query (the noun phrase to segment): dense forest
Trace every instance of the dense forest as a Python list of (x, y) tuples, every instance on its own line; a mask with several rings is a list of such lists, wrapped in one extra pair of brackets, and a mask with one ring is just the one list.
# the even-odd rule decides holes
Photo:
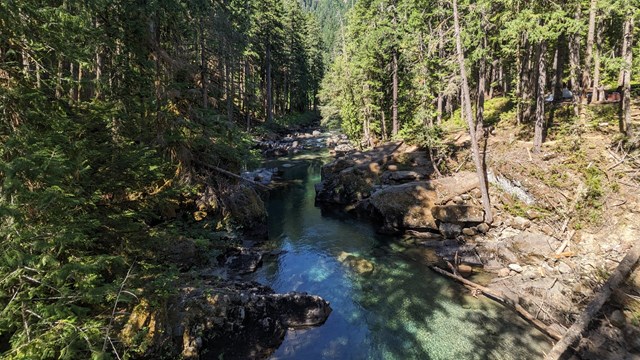
[(424, 145), (437, 157), (444, 124), (470, 128), (474, 145), (496, 120), (492, 108), (501, 107), (503, 114), (530, 128), (535, 150), (539, 152), (562, 100), (577, 128), (589, 121), (589, 105), (620, 96), (619, 130), (628, 141), (635, 135), (631, 123), (631, 95), (638, 92), (640, 68), (639, 5), (630, 0), (494, 1), (357, 0), (184, 0), (131, 1), (12, 0), (0, 2), (0, 237), (0, 354), (6, 359), (107, 358), (144, 356), (144, 348), (132, 349), (114, 340), (122, 315), (118, 307), (143, 297), (160, 303), (170, 295), (182, 269), (164, 258), (174, 238), (190, 237), (205, 249), (224, 232), (252, 230), (252, 206), (263, 206), (255, 191), (226, 175), (240, 173), (260, 160), (253, 147), (253, 136), (282, 129), (321, 113), (325, 123), (340, 127), (356, 147), (367, 148), (392, 139), (404, 139)]
[(629, 108), (631, 74), (638, 74), (640, 60), (632, 55), (638, 47), (638, 42), (633, 42), (638, 5), (628, 1), (577, 1), (543, 2), (503, 1), (458, 2), (456, 12), (450, 5), (443, 2), (387, 0), (381, 1), (358, 1), (348, 17), (338, 56), (331, 65), (323, 85), (324, 115), (326, 120), (339, 119), (345, 132), (367, 146), (392, 137), (419, 137), (428, 143), (435, 138), (436, 128), (449, 119), (462, 117), (455, 111), (464, 106), (464, 87), (468, 87), (475, 112), (473, 120), (482, 125), (485, 102), (496, 97), (508, 98), (514, 108), (518, 123), (535, 125), (536, 149), (540, 147), (548, 123), (550, 106), (546, 100), (551, 94), (559, 103), (566, 88), (573, 96), (574, 112), (578, 122), (584, 122), (586, 104), (605, 101), (605, 90), (622, 90), (623, 100), (620, 129), (631, 135)]
[[(252, 1), (62, 1), (3, 1), (0, 5), (0, 140), (0, 209), (2, 248), (0, 267), (0, 348), (6, 358), (101, 358), (114, 350), (109, 340), (114, 304), (133, 300), (132, 294), (119, 296), (120, 285), (127, 281), (127, 289), (147, 284), (145, 291), (160, 297), (170, 291), (174, 270), (162, 261), (161, 251), (170, 239), (185, 236), (211, 238), (198, 232), (209, 226), (223, 229), (251, 226), (229, 215), (234, 203), (225, 199), (233, 195), (232, 181), (211, 173), (211, 166), (237, 172), (256, 159), (250, 150), (251, 143), (247, 131), (258, 123), (272, 123), (314, 109), (323, 69), (323, 47), (318, 22), (294, 0)], [(209, 215), (210, 221), (196, 222), (192, 214), (198, 219)]]

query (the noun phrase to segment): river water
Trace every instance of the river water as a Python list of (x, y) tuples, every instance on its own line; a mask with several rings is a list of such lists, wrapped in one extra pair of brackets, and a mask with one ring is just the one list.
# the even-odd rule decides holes
[[(284, 170), (284, 177), (290, 185), (271, 192), (268, 202), (270, 246), (283, 252), (279, 255), (266, 259), (263, 267), (251, 278), (271, 287), (277, 292), (296, 291), (319, 295), (331, 303), (333, 311), (326, 323), (320, 327), (296, 331), (290, 330), (280, 348), (272, 355), (273, 359), (540, 359), (550, 347), (543, 335), (512, 312), (486, 299), (475, 299), (461, 286), (432, 272), (418, 249), (402, 246), (402, 239), (376, 234), (374, 225), (339, 212), (324, 211), (314, 205), (314, 185), (320, 181), (320, 171), (323, 161), (322, 156), (308, 156), (288, 159), (268, 164)], [(362, 275), (341, 263), (338, 259), (341, 252), (346, 252), (368, 260), (374, 264), (375, 270), (371, 273)]]

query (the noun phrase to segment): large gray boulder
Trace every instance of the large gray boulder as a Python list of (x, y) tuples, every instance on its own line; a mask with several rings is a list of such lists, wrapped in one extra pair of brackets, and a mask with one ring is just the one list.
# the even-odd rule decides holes
[(432, 182), (415, 182), (394, 186), (390, 186), (382, 189), (374, 193), (368, 201), (365, 207), (373, 215), (382, 219), (382, 230), (393, 233), (408, 229), (427, 229), (438, 230), (438, 226), (436, 223), (431, 211), (437, 197), (434, 186)]

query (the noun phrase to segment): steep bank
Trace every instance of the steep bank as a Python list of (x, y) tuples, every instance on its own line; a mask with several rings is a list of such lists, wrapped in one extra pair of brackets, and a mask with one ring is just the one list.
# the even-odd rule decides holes
[[(451, 179), (462, 181), (468, 177), (467, 172), (452, 172), (442, 178), (429, 171), (428, 153), (407, 147), (397, 149), (392, 145), (366, 153), (354, 153), (338, 159), (323, 168), (323, 184), (318, 187), (317, 200), (332, 206), (339, 205), (378, 220), (382, 232), (406, 233), (406, 247), (433, 247), (440, 257), (452, 262), (457, 258), (466, 272), (482, 270), (495, 275), (486, 283), (562, 333), (574, 320), (640, 234), (638, 223), (638, 205), (635, 155), (622, 150), (617, 143), (607, 144), (613, 126), (605, 124), (593, 127), (584, 135), (558, 135), (546, 144), (542, 155), (536, 156), (529, 153), (530, 143), (518, 140), (521, 129), (507, 125), (498, 126), (487, 142), (492, 201), (496, 219), (491, 228), (483, 223), (481, 214), (474, 219), (458, 210), (479, 209), (478, 195), (472, 183), (468, 188), (460, 186), (447, 203), (437, 201), (439, 190), (434, 184)], [(638, 286), (633, 284), (619, 291), (609, 304), (606, 313), (618, 319), (612, 323), (605, 321), (608, 337), (598, 333), (596, 342), (585, 341), (579, 345), (580, 354), (602, 353), (602, 349), (592, 344), (602, 344), (605, 338), (609, 356), (625, 356), (638, 350), (636, 341), (638, 312), (637, 304)], [(450, 133), (450, 146), (456, 150), (448, 160), (447, 169), (473, 171), (469, 163), (468, 134)]]

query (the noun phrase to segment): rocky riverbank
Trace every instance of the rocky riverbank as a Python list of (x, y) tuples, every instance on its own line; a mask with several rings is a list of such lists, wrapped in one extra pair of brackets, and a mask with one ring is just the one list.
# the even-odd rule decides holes
[[(558, 174), (558, 168), (572, 160), (574, 154), (552, 150), (537, 160), (526, 153), (526, 144), (515, 143), (506, 134), (494, 138), (489, 146), (494, 152), (489, 163), (492, 199), (495, 221), (491, 226), (485, 223), (475, 176), (470, 166), (465, 166), (465, 136), (457, 136), (460, 162), (450, 158), (449, 169), (464, 169), (446, 176), (438, 176), (429, 160), (428, 153), (417, 148), (397, 143), (388, 144), (366, 152), (352, 151), (322, 168), (322, 183), (317, 186), (316, 200), (323, 206), (337, 206), (374, 220), (380, 231), (404, 236), (401, 244), (411, 256), (424, 257), (424, 261), (434, 264), (445, 260), (455, 264), (463, 275), (486, 273), (491, 277), (481, 276), (477, 281), (502, 294), (514, 303), (519, 304), (560, 333), (566, 331), (640, 234), (637, 218), (638, 195), (609, 184), (615, 192), (607, 193), (606, 197), (626, 199), (597, 214), (605, 219), (593, 220), (594, 224), (584, 225), (584, 210), (575, 210), (589, 201), (586, 189), (594, 186), (579, 167)], [(604, 355), (625, 358), (640, 350), (637, 311), (638, 287), (629, 286), (612, 299), (606, 311), (615, 320), (598, 320), (597, 325), (606, 328), (579, 344), (579, 352), (587, 358), (600, 358)], [(611, 165), (598, 154), (587, 153), (582, 162), (604, 168)], [(566, 177), (565, 183), (552, 180), (560, 176)], [(606, 351), (594, 344), (606, 344)], [(413, 249), (430, 249), (424, 252), (417, 252)]]
[[(136, 348), (139, 358), (228, 359), (261, 359), (269, 357), (281, 344), (288, 329), (299, 329), (323, 325), (332, 312), (330, 304), (318, 296), (297, 292), (278, 294), (266, 286), (246, 280), (245, 275), (253, 273), (262, 266), (264, 258), (280, 255), (262, 246), (267, 236), (267, 213), (256, 184), (269, 185), (280, 174), (277, 169), (258, 169), (241, 175), (249, 181), (240, 183), (220, 199), (211, 198), (210, 192), (205, 191), (197, 202), (200, 209), (194, 216), (204, 218), (212, 203), (222, 200), (229, 210), (228, 216), (231, 224), (240, 225), (237, 231), (220, 232), (218, 241), (209, 245), (206, 251), (192, 239), (182, 238), (158, 250), (166, 260), (167, 265), (176, 267), (181, 271), (176, 280), (180, 287), (170, 296), (146, 296), (141, 298), (121, 328), (119, 340), (131, 348)], [(293, 134), (268, 142), (261, 141), (256, 144), (268, 156), (290, 155), (302, 150), (311, 150), (340, 145), (342, 136), (311, 130), (307, 132)]]

